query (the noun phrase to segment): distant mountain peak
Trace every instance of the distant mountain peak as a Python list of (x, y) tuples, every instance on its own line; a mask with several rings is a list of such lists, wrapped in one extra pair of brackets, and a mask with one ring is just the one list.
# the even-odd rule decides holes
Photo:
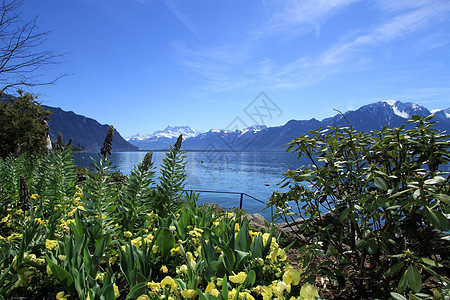
[(132, 136), (126, 138), (127, 141), (141, 141), (153, 138), (178, 138), (179, 135), (182, 134), (184, 139), (197, 136), (199, 134), (203, 131), (194, 130), (189, 126), (173, 126), (169, 125), (163, 130), (159, 130), (149, 134), (142, 134), (138, 133)]
[[(362, 131), (380, 130), (386, 126), (395, 127), (405, 126), (410, 129), (414, 125), (406, 122), (414, 115), (419, 115), (423, 117), (429, 116), (431, 113), (428, 109), (421, 105), (409, 102), (403, 102), (396, 100), (385, 100), (365, 105), (353, 111), (348, 111), (342, 114), (337, 114), (332, 117), (326, 118), (321, 121), (315, 119), (305, 120), (291, 120), (282, 126), (268, 127), (264, 125), (255, 125), (242, 129), (231, 130), (221, 129), (212, 129), (206, 132), (200, 133), (187, 126), (167, 126), (164, 130), (153, 133), (151, 138), (144, 140), (130, 140), (130, 142), (142, 149), (166, 149), (175, 142), (177, 136), (182, 133), (184, 138), (183, 147), (188, 150), (215, 150), (238, 151), (257, 150), (284, 151), (283, 146), (302, 134), (307, 133), (311, 130), (315, 130), (329, 126), (352, 126), (355, 130)], [(437, 129), (450, 131), (450, 109), (432, 111), (437, 116), (433, 120), (439, 123), (435, 125)], [(136, 139), (141, 137), (144, 135), (136, 135)], [(194, 134), (193, 138), (187, 134)]]
[(398, 116), (406, 119), (410, 119), (415, 114), (424, 116), (428, 114), (429, 112), (426, 108), (421, 105), (415, 103), (407, 102), (403, 102), (396, 100), (384, 100), (383, 103), (387, 103), (393, 110), (394, 114)]

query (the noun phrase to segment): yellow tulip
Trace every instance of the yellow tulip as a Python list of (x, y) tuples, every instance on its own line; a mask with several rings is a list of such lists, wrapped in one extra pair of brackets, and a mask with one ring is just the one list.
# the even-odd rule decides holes
[(117, 285), (114, 283), (113, 286), (115, 296), (117, 299), (120, 295), (120, 293)]
[(288, 267), (283, 275), (283, 281), (287, 284), (297, 285), (299, 283), (301, 274), (299, 271), (291, 267)]
[(54, 248), (58, 246), (58, 242), (55, 240), (50, 240), (46, 239), (45, 246), (46, 244), (46, 248), (50, 249), (48, 250), (53, 250)]
[(168, 286), (169, 286), (171, 291), (173, 292), (174, 291), (177, 289), (177, 286), (175, 282), (172, 277), (168, 276), (167, 276), (161, 281), (160, 286), (165, 289), (167, 285)]
[(191, 289), (186, 289), (181, 292), (181, 294), (184, 298), (189, 299), (195, 298), (197, 296), (197, 292), (195, 290)]
[(163, 265), (160, 269), (160, 271), (164, 273), (168, 273), (168, 269), (167, 266)]
[(306, 284), (305, 284), (301, 287), (299, 300), (313, 300), (316, 298), (314, 297), (319, 297), (318, 291), (317, 290), (314, 285), (308, 283)]
[(229, 276), (229, 280), (234, 283), (239, 284), (243, 283), (247, 277), (247, 276), (248, 275), (243, 272), (239, 272), (238, 274), (232, 273), (235, 275)]

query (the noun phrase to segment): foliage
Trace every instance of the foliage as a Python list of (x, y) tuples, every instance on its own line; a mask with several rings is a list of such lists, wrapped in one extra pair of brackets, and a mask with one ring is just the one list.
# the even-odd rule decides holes
[(184, 181), (186, 177), (185, 172), (185, 164), (183, 161), (186, 157), (185, 153), (181, 150), (182, 136), (180, 134), (174, 146), (170, 148), (162, 162), (161, 173), (159, 177), (160, 182), (157, 187), (156, 190), (153, 208), (159, 216), (165, 216), (183, 205), (183, 201), (181, 200), (181, 196), (179, 192), (184, 188)]
[(16, 155), (23, 151), (35, 154), (44, 153), (46, 150), (46, 135), (49, 129), (43, 120), (47, 120), (51, 113), (47, 111), (36, 102), (31, 94), (27, 93), (16, 98), (10, 98), (5, 101), (0, 101), (0, 157), (5, 157), (9, 154), (16, 153)]
[[(75, 186), (77, 179), (70, 148), (56, 151), (45, 157), (22, 155), (16, 158), (12, 156), (0, 161), (1, 196), (0, 221), (0, 298), (25, 296), (29, 299), (40, 298), (44, 294), (50, 298), (91, 299), (180, 299), (184, 298), (221, 299), (287, 298), (301, 293), (301, 272), (293, 268), (287, 260), (286, 254), (272, 234), (252, 231), (240, 211), (235, 214), (216, 210), (209, 206), (197, 206), (198, 194), (183, 198), (181, 191), (184, 174), (183, 154), (180, 149), (181, 138), (166, 156), (166, 164), (162, 166), (159, 186), (153, 182), (154, 171), (151, 152), (127, 177), (124, 186), (111, 179), (114, 170), (107, 155), (112, 139), (107, 137), (99, 163), (94, 163), (83, 186)], [(24, 186), (20, 187), (20, 176), (26, 179), (31, 207), (25, 211), (19, 205)], [(175, 205), (165, 205), (162, 210), (158, 193), (166, 196), (165, 200), (176, 200)], [(314, 287), (308, 286), (312, 294), (318, 293)]]
[(449, 158), (450, 136), (433, 129), (432, 116), (425, 118), (414, 116), (412, 121), (416, 126), (408, 131), (403, 127), (390, 129), (386, 126), (381, 131), (357, 132), (352, 128), (332, 127), (310, 132), (313, 136), (303, 135), (289, 143), (288, 151), (296, 152), (300, 158), (307, 157), (312, 164), (286, 172), (282, 187), (289, 186), (289, 192), (273, 194), (269, 205), (275, 205), (279, 216), (287, 222), (299, 217), (306, 218), (296, 230), (299, 239), (303, 244), (300, 263), (308, 269), (310, 283), (314, 283), (316, 275), (325, 276), (334, 284), (343, 288), (349, 283), (358, 288), (359, 295), (378, 293), (382, 297), (388, 297), (391, 290), (400, 293), (419, 293), (423, 288), (423, 281), (432, 276), (443, 285), (449, 284), (444, 269), (448, 267), (449, 242), (447, 238), (449, 228), (450, 198), (449, 175), (445, 168)]

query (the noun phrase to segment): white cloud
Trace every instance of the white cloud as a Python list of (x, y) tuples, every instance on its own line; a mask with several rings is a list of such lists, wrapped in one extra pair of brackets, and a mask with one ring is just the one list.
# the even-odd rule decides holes
[[(163, 2), (170, 10), (181, 23), (193, 34), (198, 38), (199, 36), (195, 26), (191, 19), (183, 11), (179, 6), (179, 4), (174, 0), (164, 0)], [(139, 0), (142, 1), (146, 1), (144, 0)]]
[(315, 0), (277, 1), (269, 0), (271, 1), (264, 2), (267, 10), (271, 12), (268, 23), (257, 33), (261, 36), (270, 36), (276, 34), (286, 34), (290, 36), (298, 36), (306, 34), (313, 31), (320, 32), (320, 27), (329, 19), (351, 5), (361, 0)]
[[(355, 24), (341, 32), (342, 37), (337, 36), (338, 41), (327, 48), (307, 53), (300, 53), (289, 61), (269, 56), (259, 57), (261, 48), (267, 47), (266, 43), (274, 43), (274, 34), (276, 40), (286, 37), (290, 38), (319, 30), (329, 19), (345, 10), (358, 1), (354, 0), (326, 1), (308, 0), (290, 2), (280, 1), (264, 2), (269, 15), (266, 22), (256, 34), (239, 41), (223, 41), (220, 46), (189, 47), (179, 43), (176, 48), (179, 62), (205, 79), (204, 91), (216, 92), (239, 88), (261, 87), (278, 89), (290, 88), (294, 89), (315, 84), (335, 75), (369, 68), (372, 61), (373, 50), (389, 47), (400, 40), (409, 39), (422, 30), (434, 25), (450, 16), (450, 2), (440, 1), (418, 1), (413, 4), (408, 1), (399, 0), (395, 5), (387, 1), (380, 1), (377, 5), (367, 6), (380, 16), (373, 18), (372, 25), (360, 28)], [(433, 44), (429, 49), (441, 46), (447, 42), (438, 39), (446, 35), (433, 32)], [(349, 34), (349, 28), (354, 32)], [(423, 39), (417, 43), (424, 43)]]

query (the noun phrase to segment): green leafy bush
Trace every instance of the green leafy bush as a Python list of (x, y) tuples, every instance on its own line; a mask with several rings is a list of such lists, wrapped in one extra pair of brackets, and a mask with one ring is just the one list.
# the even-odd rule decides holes
[[(222, 299), (288, 298), (302, 293), (308, 300), (319, 293), (312, 285), (302, 285), (302, 273), (290, 265), (284, 249), (280, 247), (273, 234), (252, 231), (240, 212), (233, 214), (197, 204), (198, 195), (183, 195), (184, 169), (184, 154), (181, 150), (181, 137), (165, 156), (157, 186), (153, 180), (154, 170), (150, 153), (132, 171), (123, 185), (112, 179), (115, 174), (108, 156), (111, 152), (112, 126), (97, 161), (87, 173), (85, 184), (79, 186), (70, 148), (62, 149), (42, 158), (25, 155), (0, 159), (0, 299), (25, 296), (29, 299), (55, 298), (60, 299), (181, 299), (185, 298)], [(26, 208), (22, 202), (29, 204)]]
[(414, 116), (412, 122), (416, 125), (412, 129), (384, 127), (381, 131), (357, 132), (350, 127), (332, 127), (310, 132), (312, 136), (304, 135), (290, 142), (288, 150), (297, 153), (299, 158), (309, 158), (310, 165), (286, 172), (282, 187), (289, 186), (289, 191), (282, 193), (274, 192), (269, 205), (276, 205), (278, 214), (286, 223), (298, 218), (302, 218), (294, 230), (302, 244), (300, 262), (309, 274), (309, 280), (312, 284), (318, 275), (345, 289), (346, 284), (356, 288), (358, 295), (388, 297), (390, 292), (396, 291), (400, 294), (421, 292), (425, 280), (432, 277), (439, 281), (441, 286), (448, 284), (448, 277), (444, 276), (449, 267), (448, 256), (450, 244), (448, 239), (450, 204), (450, 193), (448, 168), (450, 136), (433, 129), (432, 116), (425, 118)]

